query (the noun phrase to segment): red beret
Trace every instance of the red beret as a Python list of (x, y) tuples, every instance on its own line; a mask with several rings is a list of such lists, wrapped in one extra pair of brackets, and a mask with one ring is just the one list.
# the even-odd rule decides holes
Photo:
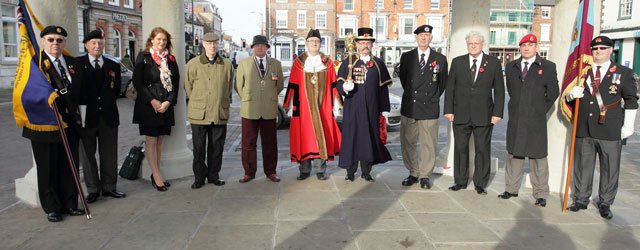
[(521, 45), (524, 43), (529, 42), (533, 43), (537, 43), (537, 37), (533, 34), (527, 34), (521, 39), (518, 45), (520, 46)]

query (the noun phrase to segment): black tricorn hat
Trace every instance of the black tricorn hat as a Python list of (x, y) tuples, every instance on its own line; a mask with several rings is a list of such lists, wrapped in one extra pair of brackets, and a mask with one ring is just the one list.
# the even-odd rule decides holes
[(613, 41), (608, 37), (606, 36), (599, 36), (597, 37), (596, 37), (591, 41), (590, 46), (593, 47), (597, 45), (602, 45), (610, 47), (613, 47), (614, 45)]
[(51, 25), (46, 27), (41, 31), (40, 36), (41, 38), (49, 34), (55, 34), (67, 37), (67, 31), (63, 28), (59, 26)]
[(371, 28), (366, 27), (364, 28), (358, 28), (358, 32), (357, 30), (358, 36), (354, 39), (357, 41), (364, 40), (368, 40), (374, 42), (375, 42), (375, 38), (373, 36), (373, 29)]
[(259, 44), (263, 44), (267, 46), (267, 48), (270, 48), (269, 42), (267, 37), (262, 35), (257, 35), (253, 37), (253, 41), (251, 45), (251, 47), (252, 49), (254, 45)]
[(86, 43), (88, 41), (92, 39), (103, 39), (104, 37), (101, 30), (94, 30), (90, 32), (85, 36), (85, 37), (82, 42), (82, 43)]
[(310, 29), (306, 38), (307, 39), (309, 39), (311, 37), (318, 37), (316, 38), (321, 39), (320, 31), (317, 29)]

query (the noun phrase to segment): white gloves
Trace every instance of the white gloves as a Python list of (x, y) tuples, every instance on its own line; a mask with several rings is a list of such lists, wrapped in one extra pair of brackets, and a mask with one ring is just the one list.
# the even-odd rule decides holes
[(623, 125), (621, 129), (621, 139), (625, 139), (634, 134), (634, 124), (636, 116), (637, 110), (627, 109), (625, 109), (625, 114), (624, 121)]
[(388, 118), (389, 114), (389, 112), (385, 111), (381, 113), (383, 114), (382, 115), (386, 118)]
[(576, 99), (576, 98), (580, 98), (584, 97), (584, 87), (576, 86), (574, 86), (566, 97), (567, 102), (570, 102)]
[(353, 81), (349, 80), (345, 81), (343, 85), (343, 89), (347, 94), (350, 90), (351, 92), (354, 88), (354, 84)]

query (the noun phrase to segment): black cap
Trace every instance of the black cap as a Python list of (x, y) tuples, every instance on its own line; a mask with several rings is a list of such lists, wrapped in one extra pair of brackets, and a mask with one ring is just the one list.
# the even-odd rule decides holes
[(257, 35), (253, 37), (253, 41), (251, 45), (251, 47), (252, 49), (254, 45), (259, 44), (263, 44), (270, 48), (270, 46), (267, 37), (262, 35)]
[(373, 29), (364, 27), (366, 28), (358, 28), (358, 32), (357, 30), (358, 35), (355, 39), (356, 41), (365, 40), (369, 40), (373, 42), (375, 42), (375, 38), (373, 36)]
[(320, 31), (317, 29), (310, 29), (306, 38), (307, 39), (309, 39), (311, 37), (318, 37), (316, 38), (321, 39)]
[(424, 33), (431, 33), (433, 29), (433, 27), (429, 25), (422, 25), (418, 27), (412, 32), (417, 35), (417, 34)]
[(94, 30), (90, 32), (85, 36), (85, 37), (82, 42), (82, 43), (86, 43), (88, 41), (92, 39), (104, 39), (103, 35), (101, 30)]
[(606, 36), (598, 36), (591, 41), (590, 46), (593, 47), (598, 45), (602, 45), (610, 47), (613, 47), (614, 45), (613, 41), (608, 37)]
[(41, 38), (49, 34), (55, 34), (67, 37), (67, 33), (65, 29), (59, 26), (58, 26), (53, 25), (45, 27), (41, 32), (40, 35)]

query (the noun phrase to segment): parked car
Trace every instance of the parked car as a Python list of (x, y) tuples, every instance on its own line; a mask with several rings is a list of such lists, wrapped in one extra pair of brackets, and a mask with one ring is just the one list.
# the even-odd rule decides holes
[[(118, 97), (124, 97), (128, 86), (132, 81), (132, 69), (127, 68), (127, 66), (122, 63), (121, 60), (109, 54), (103, 54), (103, 56), (107, 58), (120, 64), (121, 68), (121, 75), (120, 92), (120, 96)], [(83, 52), (78, 55), (82, 56), (86, 55), (86, 52)]]

